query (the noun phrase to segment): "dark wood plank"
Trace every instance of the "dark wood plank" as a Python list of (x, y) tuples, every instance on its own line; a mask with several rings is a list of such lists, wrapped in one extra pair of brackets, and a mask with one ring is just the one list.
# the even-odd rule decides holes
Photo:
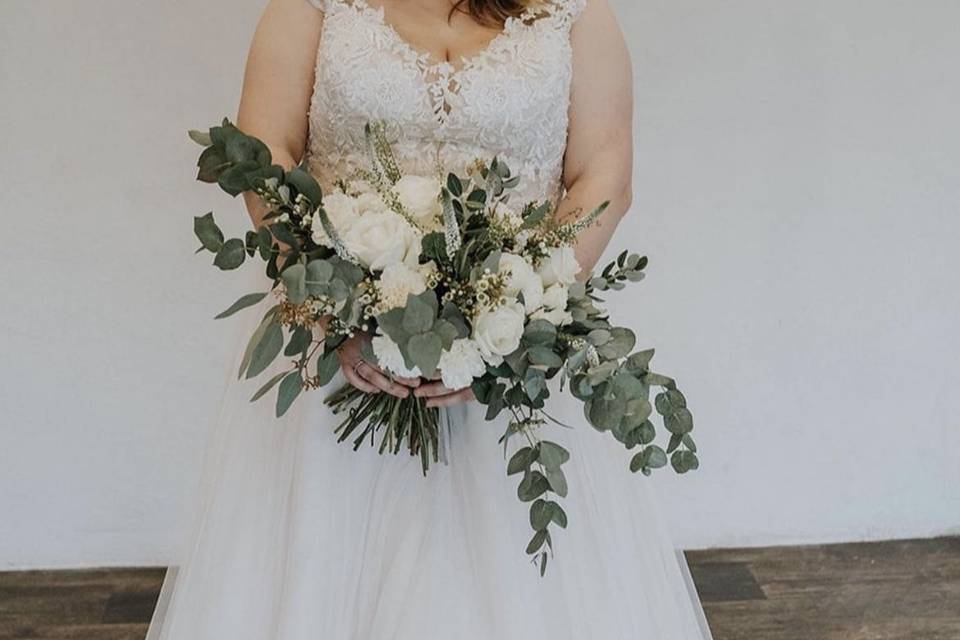
[(113, 569), (46, 571), (0, 572), (0, 640), (57, 638), (95, 640), (143, 640), (165, 573), (164, 568)]
[(957, 640), (960, 636), (960, 538), (775, 548), (699, 551), (688, 554), (692, 575), (697, 576), (697, 566), (713, 563), (740, 563), (749, 569), (766, 595), (767, 600), (711, 601), (704, 598), (704, 607), (716, 640)]
[(691, 574), (702, 602), (723, 602), (765, 599), (765, 594), (751, 571), (748, 564), (739, 562), (704, 562), (690, 566)]
[[(960, 538), (935, 539), (797, 547), (695, 551), (686, 555), (716, 640), (960, 640)], [(76, 571), (0, 572), (0, 640), (143, 640), (164, 576), (163, 568)]]

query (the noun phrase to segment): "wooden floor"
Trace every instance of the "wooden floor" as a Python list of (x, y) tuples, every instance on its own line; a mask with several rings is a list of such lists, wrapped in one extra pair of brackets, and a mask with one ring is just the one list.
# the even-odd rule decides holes
[[(960, 537), (938, 539), (804, 547), (698, 551), (687, 555), (715, 640), (960, 640)], [(0, 640), (19, 638), (61, 640), (142, 640), (164, 576), (163, 568), (117, 570), (0, 572)]]

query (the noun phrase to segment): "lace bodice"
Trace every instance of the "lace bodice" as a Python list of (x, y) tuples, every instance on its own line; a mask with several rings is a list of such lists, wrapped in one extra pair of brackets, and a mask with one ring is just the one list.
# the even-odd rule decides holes
[(385, 20), (383, 7), (373, 7), (364, 0), (307, 0), (325, 13), (317, 58), (316, 79), (309, 114), (307, 163), (324, 188), (357, 168), (367, 166), (362, 126), (369, 120), (384, 120), (402, 172), (423, 175), (453, 171), (460, 173), (476, 158), (501, 157), (522, 180), (512, 199), (517, 202), (559, 198), (562, 192), (562, 162), (566, 144), (572, 68), (569, 32), (587, 0), (554, 0), (529, 8), (520, 16), (508, 18), (502, 31), (483, 50), (457, 64), (433, 60), (431, 54), (416, 50)]

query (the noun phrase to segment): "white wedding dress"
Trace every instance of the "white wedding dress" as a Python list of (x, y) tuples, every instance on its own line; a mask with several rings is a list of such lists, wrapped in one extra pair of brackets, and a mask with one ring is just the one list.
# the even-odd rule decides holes
[[(552, 413), (576, 428), (542, 427), (573, 453), (567, 466), (569, 527), (555, 532), (555, 552), (542, 579), (524, 551), (531, 534), (527, 506), (517, 499), (518, 476), (507, 477), (503, 448), (497, 443), (505, 424), (483, 420), (484, 408), (473, 403), (451, 410), (447, 463), (433, 466), (425, 479), (416, 457), (385, 455), (335, 442), (336, 418), (323, 406), (324, 390), (303, 394), (281, 421), (274, 417), (272, 400), (246, 401), (262, 381), (242, 384), (234, 379), (244, 341), (261, 317), (263, 308), (233, 321), (238, 355), (228, 368), (221, 411), (207, 449), (198, 521), (179, 567), (170, 570), (148, 637), (153, 640), (512, 640), (703, 640), (711, 637), (682, 560), (662, 528), (649, 479), (628, 471), (629, 454), (607, 434), (597, 433), (583, 421), (581, 403), (553, 389)], [(569, 31), (587, 0), (554, 0), (545, 13), (510, 19), (486, 49), (456, 67), (415, 51), (384, 19), (383, 11), (358, 0), (308, 0), (325, 14), (309, 121), (308, 163), (322, 185), (366, 162), (361, 127), (370, 119), (386, 119), (402, 170), (427, 174), (441, 169), (462, 170), (473, 158), (499, 155), (522, 179), (516, 202), (559, 195), (572, 70)], [(263, 290), (262, 275), (249, 289)]]

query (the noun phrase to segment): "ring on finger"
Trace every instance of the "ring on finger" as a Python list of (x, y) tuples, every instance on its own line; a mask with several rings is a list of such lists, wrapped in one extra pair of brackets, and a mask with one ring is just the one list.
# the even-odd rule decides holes
[(367, 363), (362, 359), (358, 359), (354, 364), (352, 368), (355, 374), (361, 377), (364, 377), (360, 371), (361, 366), (365, 365)]

